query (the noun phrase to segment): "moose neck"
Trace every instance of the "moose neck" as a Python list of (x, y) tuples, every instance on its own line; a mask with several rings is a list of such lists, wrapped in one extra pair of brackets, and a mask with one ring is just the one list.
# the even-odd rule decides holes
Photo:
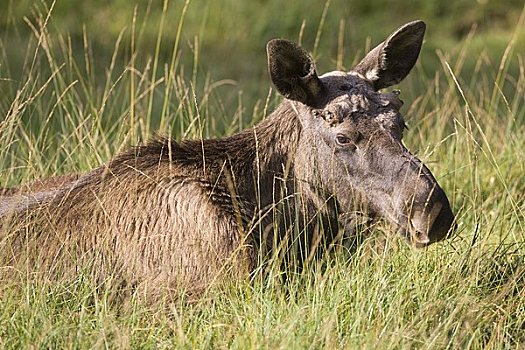
[(256, 199), (260, 207), (264, 208), (276, 200), (274, 191), (279, 182), (292, 178), (294, 173), (294, 159), (301, 131), (301, 125), (299, 120), (288, 101), (283, 101), (270, 116), (253, 127), (231, 136), (223, 139), (207, 140), (202, 144), (205, 154), (204, 160), (209, 162), (209, 174), (225, 173), (222, 169), (229, 168), (236, 194), (247, 199)]
[(272, 204), (277, 198), (274, 197), (274, 190), (279, 188), (279, 184), (283, 182), (288, 182), (295, 177), (295, 167), (296, 153), (302, 130), (300, 120), (289, 101), (284, 101), (268, 118), (257, 125), (253, 130), (256, 135), (254, 139), (257, 152), (253, 160), (254, 177), (258, 179), (259, 184), (255, 187), (260, 191), (264, 189), (265, 193), (261, 193), (261, 204), (265, 205)]

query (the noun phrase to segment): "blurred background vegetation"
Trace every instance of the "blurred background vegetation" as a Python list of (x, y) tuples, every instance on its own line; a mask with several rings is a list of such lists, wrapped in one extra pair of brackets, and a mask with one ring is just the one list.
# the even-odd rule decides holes
[[(32, 62), (42, 23), (46, 22), (46, 36), (56, 39), (47, 43), (50, 56), (60, 65), (60, 56), (68, 64), (75, 62), (78, 75), (88, 77), (90, 87), (102, 90), (107, 83), (108, 68), (114, 58), (116, 67), (150, 69), (156, 60), (156, 76), (162, 76), (170, 62), (176, 62), (178, 72), (192, 81), (197, 95), (203, 91), (198, 86), (219, 81), (221, 116), (241, 113), (244, 120), (251, 121), (256, 103), (266, 99), (270, 85), (266, 70), (265, 44), (270, 38), (281, 37), (298, 41), (315, 55), (320, 73), (336, 69), (350, 69), (364, 54), (365, 50), (376, 45), (400, 25), (415, 19), (424, 19), (428, 25), (426, 40), (417, 68), (421, 74), (402, 83), (411, 86), (403, 91), (407, 99), (422, 95), (438, 69), (443, 71), (443, 61), (449, 62), (458, 77), (467, 77), (482, 68), (489, 81), (495, 81), (501, 60), (510, 41), (514, 36), (513, 55), (505, 62), (508, 75), (516, 77), (525, 48), (525, 28), (515, 28), (523, 9), (523, 0), (438, 0), (434, 1), (418, 0), (397, 1), (389, 0), (350, 1), (346, 0), (319, 1), (309, 0), (283, 2), (279, 0), (224, 0), (220, 1), (194, 0), (189, 3), (186, 14), (182, 16), (185, 1), (179, 0), (88, 0), (4, 0), (0, 17), (0, 54), (4, 56), (0, 68), (0, 77), (10, 82), (2, 85), (2, 94), (12, 97), (24, 82), (21, 77)], [(176, 48), (178, 28), (182, 17), (184, 21)], [(161, 98), (154, 105), (154, 111), (160, 110)], [(503, 82), (502, 89), (510, 82)], [(38, 67), (41, 73), (45, 67)]]

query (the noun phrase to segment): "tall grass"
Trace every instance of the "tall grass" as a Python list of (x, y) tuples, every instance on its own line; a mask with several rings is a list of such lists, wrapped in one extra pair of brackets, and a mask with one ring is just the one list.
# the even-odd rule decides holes
[[(221, 291), (214, 291), (195, 304), (144, 305), (133, 299), (125, 305), (114, 305), (105, 291), (97, 290), (88, 277), (62, 283), (5, 283), (0, 290), (0, 345), (4, 348), (130, 348), (323, 348), (505, 348), (523, 345), (525, 341), (525, 152), (525, 61), (511, 40), (501, 61), (496, 64), (483, 55), (478, 58), (474, 73), (463, 74), (463, 63), (470, 50), (472, 35), (465, 40), (459, 53), (437, 52), (442, 67), (429, 77), (420, 67), (412, 73), (412, 82), (428, 87), (419, 96), (408, 102), (404, 110), (410, 128), (405, 141), (432, 170), (450, 198), (457, 216), (458, 234), (454, 238), (419, 251), (412, 248), (380, 226), (352, 254), (336, 253), (283, 282), (278, 276), (242, 281)], [(103, 76), (94, 73), (95, 57), (86, 32), (81, 58), (77, 57), (69, 34), (49, 30), (54, 16), (52, 3), (36, 21), (27, 20), (34, 38), (27, 48), (22, 76), (11, 76), (9, 54), (0, 49), (0, 186), (14, 185), (43, 176), (85, 171), (105, 162), (125, 147), (151, 137), (156, 130), (174, 137), (196, 138), (218, 136), (243, 129), (247, 114), (252, 124), (265, 117), (278, 100), (270, 90), (247, 112), (241, 90), (234, 115), (226, 115), (219, 87), (233, 84), (229, 81), (212, 81), (200, 71), (199, 37), (191, 45), (195, 62), (189, 67), (180, 63), (180, 34), (186, 10), (178, 12), (176, 38), (171, 57), (164, 61), (159, 54), (167, 19), (163, 17), (159, 24), (156, 49), (151, 59), (140, 65), (132, 43), (140, 32), (141, 22), (132, 22), (129, 41), (123, 33), (115, 42), (114, 55)], [(130, 49), (130, 60), (122, 66), (116, 58), (121, 51)], [(509, 75), (506, 70), (511, 61), (520, 67), (518, 75)], [(515, 28), (517, 34), (524, 26), (523, 14)]]

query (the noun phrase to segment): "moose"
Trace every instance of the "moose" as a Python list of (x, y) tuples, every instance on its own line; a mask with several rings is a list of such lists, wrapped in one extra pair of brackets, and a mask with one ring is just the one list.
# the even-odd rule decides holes
[(446, 195), (428, 168), (403, 145), (402, 138), (405, 125), (400, 109), (403, 104), (398, 91), (380, 92), (404, 79), (414, 66), (421, 50), (426, 24), (418, 20), (403, 25), (372, 50), (350, 72), (334, 71), (318, 76), (312, 56), (297, 44), (283, 39), (271, 39), (267, 45), (268, 70), (273, 85), (284, 98), (272, 113), (253, 127), (224, 138), (179, 141), (159, 138), (121, 153), (106, 164), (86, 173), (49, 178), (18, 188), (6, 188), (0, 191), (0, 249), (4, 267), (20, 264), (45, 271), (50, 275), (92, 267), (99, 279), (116, 274), (126, 285), (141, 286), (154, 291), (185, 291), (198, 294), (222, 278), (248, 278), (260, 262), (261, 251), (273, 252), (296, 233), (301, 258), (309, 257), (314, 249), (331, 244), (342, 233), (351, 235), (353, 218), (364, 211), (368, 217), (384, 219), (412, 245), (422, 247), (449, 237), (453, 229), (454, 215)]

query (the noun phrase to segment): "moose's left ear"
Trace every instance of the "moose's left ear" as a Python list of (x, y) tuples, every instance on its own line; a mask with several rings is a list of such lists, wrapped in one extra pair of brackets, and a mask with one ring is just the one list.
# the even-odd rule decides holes
[(281, 95), (289, 99), (301, 102), (309, 106), (314, 107), (318, 106), (322, 101), (324, 96), (324, 86), (317, 75), (313, 58), (302, 48), (296, 44), (290, 41), (282, 39), (273, 39), (267, 43), (268, 67), (271, 80)]
[(353, 70), (361, 74), (373, 83), (376, 90), (378, 90), (398, 83), (406, 77), (415, 64), (420, 52), (426, 27), (426, 24), (422, 21), (418, 20), (406, 24), (390, 35), (387, 39), (372, 50), (366, 56)]

